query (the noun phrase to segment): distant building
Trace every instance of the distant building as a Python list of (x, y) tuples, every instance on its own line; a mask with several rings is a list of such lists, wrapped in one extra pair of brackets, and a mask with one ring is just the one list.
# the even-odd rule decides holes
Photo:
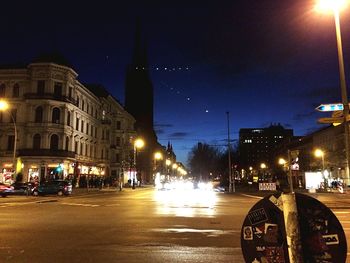
[[(36, 176), (42, 180), (57, 178), (71, 178), (77, 180), (93, 176), (99, 176), (107, 179), (114, 180), (123, 173), (124, 166), (128, 166), (132, 149), (129, 141), (131, 137), (135, 135), (134, 127), (135, 119), (122, 107), (118, 101), (109, 94), (101, 87), (84, 85), (77, 79), (78, 74), (68, 65), (48, 59), (44, 59), (20, 68), (9, 67), (0, 69), (0, 98), (6, 100), (10, 106), (10, 110), (0, 113), (0, 180), (16, 169), (18, 173), (22, 173), (24, 182)], [(17, 130), (16, 158), (17, 164), (15, 168), (13, 164), (13, 155), (15, 135), (14, 126), (9, 112), (13, 116)]]
[(275, 162), (274, 157), (275, 150), (279, 147), (282, 142), (286, 140), (290, 140), (293, 136), (293, 129), (285, 129), (282, 125), (278, 124), (265, 128), (244, 128), (240, 129), (239, 134), (239, 156), (240, 164), (241, 168), (248, 170), (250, 166), (257, 170), (262, 163), (263, 163), (269, 167)]

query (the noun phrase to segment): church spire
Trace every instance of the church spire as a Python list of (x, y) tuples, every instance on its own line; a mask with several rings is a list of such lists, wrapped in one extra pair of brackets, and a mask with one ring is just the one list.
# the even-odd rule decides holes
[(135, 40), (133, 53), (132, 64), (132, 65), (136, 67), (145, 68), (148, 66), (147, 51), (146, 42), (143, 35), (142, 34), (141, 22), (140, 18), (137, 18), (136, 21)]

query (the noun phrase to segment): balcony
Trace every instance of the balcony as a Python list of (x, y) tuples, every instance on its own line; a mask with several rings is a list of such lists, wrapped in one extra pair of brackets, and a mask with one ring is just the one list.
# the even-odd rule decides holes
[(70, 103), (76, 106), (77, 106), (77, 101), (74, 99), (73, 98), (61, 95), (59, 95), (52, 93), (45, 93), (41, 94), (35, 93), (27, 93), (23, 95), (25, 99), (40, 99), (53, 100), (65, 102)]
[(63, 150), (59, 150), (43, 149), (22, 149), (18, 150), (18, 156), (47, 156), (60, 157), (75, 158), (75, 152)]

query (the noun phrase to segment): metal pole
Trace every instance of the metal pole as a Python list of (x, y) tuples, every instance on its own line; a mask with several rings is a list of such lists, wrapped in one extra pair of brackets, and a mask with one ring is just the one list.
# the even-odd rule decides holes
[(9, 112), (10, 115), (14, 125), (14, 142), (13, 159), (13, 164), (14, 174), (16, 174), (16, 156), (17, 140), (17, 131), (16, 122), (11, 112)]
[(339, 70), (340, 80), (341, 92), (343, 107), (344, 126), (345, 146), (346, 157), (345, 168), (346, 177), (345, 179), (348, 186), (350, 178), (349, 173), (349, 129), (348, 122), (349, 110), (349, 106), (347, 94), (346, 81), (345, 77), (344, 64), (341, 35), (340, 24), (340, 19), (339, 14), (335, 9), (334, 13), (336, 32), (337, 46), (338, 54)]
[(293, 186), (292, 176), (291, 167), (291, 161), (290, 150), (288, 150), (288, 173), (289, 177), (290, 189), (290, 193), (294, 193)]
[(285, 194), (282, 193), (283, 211), (285, 226), (287, 242), (288, 247), (289, 261), (291, 263), (301, 263), (303, 262), (301, 238), (298, 217), (298, 213), (296, 201), (295, 193), (291, 193)]
[(236, 179), (232, 178), (231, 159), (231, 153), (230, 138), (230, 134), (229, 117), (229, 112), (226, 112), (227, 116), (227, 120), (228, 134), (228, 159), (229, 177), (229, 192), (235, 192), (235, 180)]

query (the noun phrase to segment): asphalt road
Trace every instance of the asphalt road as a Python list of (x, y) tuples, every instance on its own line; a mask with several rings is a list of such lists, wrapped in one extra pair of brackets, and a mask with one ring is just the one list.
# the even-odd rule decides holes
[[(260, 197), (238, 194), (230, 194), (196, 191), (190, 193), (186, 192), (156, 191), (150, 188), (135, 189), (126, 189), (121, 192), (113, 191), (106, 191), (75, 194), (69, 197), (48, 196), (44, 197), (18, 197), (12, 196), (0, 199), (0, 262), (147, 262), (244, 262), (240, 246), (240, 232), (243, 221), (250, 208), (258, 201)], [(348, 238), (350, 234), (350, 195), (336, 195), (326, 194), (314, 196), (329, 205), (340, 220)]]

